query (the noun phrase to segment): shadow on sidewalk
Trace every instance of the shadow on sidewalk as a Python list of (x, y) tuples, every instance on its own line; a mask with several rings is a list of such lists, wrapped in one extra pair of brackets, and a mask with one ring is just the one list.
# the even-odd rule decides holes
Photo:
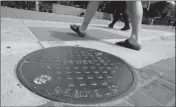
[(91, 40), (99, 40), (97, 38), (91, 37), (87, 35), (84, 37), (79, 37), (78, 34), (77, 34), (73, 32), (74, 33), (68, 32), (64, 32), (54, 31), (50, 31), (51, 35), (50, 36), (58, 40), (67, 41), (75, 41), (80, 40), (80, 41), (84, 40), (82, 41), (88, 40), (86, 41)]
[(87, 32), (85, 37), (79, 37), (78, 34), (77, 34), (70, 29), (66, 28), (59, 28), (43, 27), (29, 27), (30, 30), (36, 38), (40, 41), (78, 41), (78, 40), (82, 41), (93, 40), (98, 41), (104, 39), (126, 39), (126, 37), (121, 35), (118, 35), (114, 33), (107, 32), (102, 30), (94, 29), (89, 29)]
[(107, 26), (109, 25), (105, 26), (100, 26), (96, 25), (92, 25), (90, 26), (97, 27), (105, 29), (112, 29), (121, 31), (119, 27), (119, 29), (115, 28), (111, 28)]
[(89, 34), (88, 34), (84, 37), (79, 37), (78, 34), (77, 34), (73, 32), (74, 33), (67, 32), (69, 33), (65, 33), (56, 31), (51, 31), (51, 36), (57, 39), (57, 40), (66, 41), (78, 41), (76, 40), (83, 41), (91, 41), (89, 40), (93, 41), (91, 40), (103, 43), (114, 46), (118, 46), (114, 43), (116, 42), (112, 43), (107, 41), (104, 41), (100, 39), (89, 36)]
[(36, 38), (40, 41), (57, 41), (55, 42), (64, 41), (95, 41), (107, 44), (114, 46), (118, 46), (114, 44), (116, 43), (115, 42), (113, 43), (106, 41), (103, 40), (114, 39), (127, 39), (127, 37), (104, 31), (95, 29), (90, 29), (87, 31), (87, 35), (84, 37), (79, 37), (78, 34), (77, 34), (70, 29), (66, 28), (59, 28), (43, 27), (29, 27), (30, 30)]
[(71, 29), (65, 28), (53, 28), (49, 27), (51, 28), (45, 27), (29, 27), (30, 30), (36, 38), (40, 41), (78, 41), (78, 40), (82, 41), (83, 39), (83, 41), (87, 40), (85, 41), (90, 40), (98, 40), (97, 38), (85, 35), (87, 36), (83, 37), (80, 37), (75, 33), (70, 30)]

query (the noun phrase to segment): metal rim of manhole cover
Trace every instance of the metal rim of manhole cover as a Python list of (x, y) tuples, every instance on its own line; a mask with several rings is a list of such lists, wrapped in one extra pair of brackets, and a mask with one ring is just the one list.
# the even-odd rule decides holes
[(55, 47), (38, 50), (31, 53), (23, 57), (19, 62), (16, 69), (17, 76), (21, 83), (27, 88), (33, 92), (41, 96), (51, 100), (62, 102), (77, 104), (83, 104), (102, 103), (122, 98), (134, 91), (137, 85), (138, 81), (138, 77), (135, 70), (128, 64), (120, 58), (112, 55), (108, 53), (93, 49), (85, 48), (81, 47), (67, 46), (61, 46), (59, 47)]

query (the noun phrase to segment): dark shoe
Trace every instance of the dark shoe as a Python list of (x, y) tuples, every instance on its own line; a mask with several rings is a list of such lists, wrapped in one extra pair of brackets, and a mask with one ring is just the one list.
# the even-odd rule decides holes
[(80, 32), (79, 29), (80, 26), (74, 25), (70, 25), (70, 27), (73, 31), (77, 33), (79, 37), (85, 37), (85, 33)]
[(130, 29), (130, 27), (128, 26), (124, 26), (124, 27), (120, 29), (123, 31), (125, 31)]
[(108, 27), (113, 28), (113, 24), (109, 24)]
[(122, 46), (128, 48), (136, 50), (140, 50), (142, 46), (141, 45), (137, 43), (133, 44), (129, 43), (128, 38), (127, 40), (119, 42), (116, 43), (116, 45)]

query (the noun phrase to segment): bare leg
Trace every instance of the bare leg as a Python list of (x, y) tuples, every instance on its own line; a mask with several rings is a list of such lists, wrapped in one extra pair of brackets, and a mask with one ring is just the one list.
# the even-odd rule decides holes
[(99, 3), (101, 2), (97, 1), (91, 1), (91, 3), (90, 1), (86, 10), (85, 17), (84, 15), (84, 20), (81, 26), (75, 25), (76, 24), (70, 25), (70, 27), (71, 29), (78, 34), (79, 37), (84, 37), (86, 33), (85, 33), (87, 29), (89, 24), (90, 24), (90, 20), (91, 21), (99, 6)]
[(131, 19), (132, 23), (132, 30), (131, 35), (128, 39), (124, 41), (118, 42), (115, 44), (122, 46), (133, 49), (138, 50), (142, 49), (141, 48), (141, 46), (139, 42), (139, 32), (141, 27), (142, 19), (143, 12), (142, 8), (142, 4), (141, 1), (127, 1), (127, 7), (130, 14)]
[(87, 8), (84, 18), (84, 20), (82, 24), (79, 29), (81, 33), (82, 31), (82, 33), (86, 32), (87, 29), (89, 24), (97, 10), (99, 6), (99, 1), (90, 1)]
[(139, 35), (138, 35), (141, 28), (142, 18), (143, 12), (142, 8), (142, 4), (141, 1), (127, 1), (127, 6), (132, 22), (132, 30), (131, 37), (128, 39), (131, 44), (135, 43), (139, 43)]

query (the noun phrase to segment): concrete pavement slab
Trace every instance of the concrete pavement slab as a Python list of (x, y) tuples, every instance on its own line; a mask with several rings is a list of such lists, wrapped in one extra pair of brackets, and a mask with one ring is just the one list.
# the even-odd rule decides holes
[(163, 89), (167, 92), (173, 95), (175, 95), (175, 85), (171, 84), (164, 80), (160, 78), (156, 78), (158, 79), (154, 80), (154, 82), (158, 83), (162, 89)]
[(175, 48), (175, 41), (174, 40), (176, 39), (172, 38), (172, 41), (168, 40), (164, 40), (160, 39), (156, 40), (157, 39), (153, 40), (150, 40), (151, 45), (152, 44), (156, 44), (164, 46), (172, 47)]
[(167, 74), (173, 77), (175, 76), (175, 67), (169, 69), (161, 66), (153, 66), (149, 65), (148, 67), (147, 65), (147, 68), (153, 71), (155, 71), (159, 74), (163, 74), (161, 73)]
[[(159, 76), (161, 78), (166, 79), (164, 80), (171, 82), (172, 84), (171, 80), (169, 79), (173, 79), (172, 81), (175, 81), (175, 57), (173, 57), (166, 59), (162, 59), (161, 61), (154, 63), (151, 65), (146, 66), (140, 69), (141, 73), (140, 71), (141, 77), (142, 77), (146, 79), (150, 79), (148, 78)], [(162, 75), (164, 74), (166, 74), (163, 78)], [(166, 78), (170, 77), (172, 78), (168, 79)], [(142, 75), (146, 74), (145, 75), (145, 76)]]
[(36, 42), (28, 42), (28, 43), (24, 41), (20, 42), (16, 41), (17, 42), (7, 41), (2, 41), (1, 44), (1, 53), (5, 55), (17, 55), (21, 53), (22, 52), (32, 52), (32, 51), (37, 49), (41, 49), (41, 46)]
[(146, 85), (139, 90), (147, 96), (151, 98), (159, 103), (163, 105), (167, 105), (174, 97), (175, 95), (172, 94), (167, 92), (165, 88), (162, 88), (162, 87), (159, 83), (152, 81), (150, 84)]
[(136, 92), (136, 93), (128, 97), (126, 97), (126, 100), (133, 104), (134, 104), (135, 107), (138, 106), (138, 107), (143, 106), (162, 106), (160, 104), (155, 101), (154, 101), (146, 96), (146, 95), (140, 92)]
[[(171, 57), (171, 58), (160, 60), (162, 61), (152, 64), (152, 66), (150, 67), (161, 68), (169, 70), (172, 70), (170, 69), (175, 68), (175, 57)], [(174, 75), (173, 74), (173, 76), (174, 76)]]
[(25, 28), (25, 26), (20, 20), (16, 19), (1, 19), (1, 41), (24, 41), (28, 42), (32, 41), (36, 41), (36, 40), (33, 36), (32, 34), (26, 26)]

